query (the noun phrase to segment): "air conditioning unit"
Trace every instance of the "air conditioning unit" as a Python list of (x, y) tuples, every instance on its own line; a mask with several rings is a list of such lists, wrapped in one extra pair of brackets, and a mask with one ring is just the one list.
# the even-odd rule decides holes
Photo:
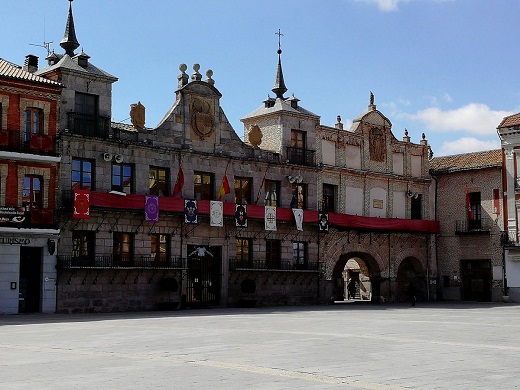
[(112, 154), (110, 153), (104, 153), (103, 156), (104, 161), (110, 161), (112, 158)]
[(123, 162), (123, 156), (119, 154), (116, 154), (114, 157), (115, 162), (119, 163)]

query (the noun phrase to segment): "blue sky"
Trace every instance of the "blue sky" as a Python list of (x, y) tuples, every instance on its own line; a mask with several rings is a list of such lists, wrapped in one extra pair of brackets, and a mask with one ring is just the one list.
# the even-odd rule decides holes
[[(216, 87), (222, 94), (221, 105), (236, 132), (242, 137), (243, 127), (239, 119), (259, 107), (273, 88), (276, 73), (278, 38), (275, 34), (280, 28), (282, 33), (282, 61), (287, 93), (300, 99), (300, 105), (320, 116), (322, 125), (334, 126), (338, 114), (347, 128), (353, 118), (366, 111), (371, 90), (378, 109), (392, 122), (394, 135), (401, 140), (406, 127), (414, 142), (419, 142), (424, 132), (436, 156), (500, 148), (496, 128), (503, 117), (520, 111), (518, 27), (520, 0), (284, 0), (210, 0), (188, 1), (164, 0), (76, 0), (72, 2), (77, 39), (93, 64), (119, 78), (113, 88), (112, 120), (128, 122), (130, 104), (140, 101), (146, 108), (146, 126), (155, 127), (174, 102), (179, 64), (186, 63), (190, 75), (194, 63), (200, 63), (202, 75), (211, 68)], [(2, 2), (0, 18), (3, 34), (0, 57), (22, 66), (26, 54), (38, 55), (42, 66), (47, 53), (44, 48), (29, 45), (52, 40), (51, 49), (63, 54), (59, 44), (64, 32), (69, 2), (65, 0), (20, 0)]]

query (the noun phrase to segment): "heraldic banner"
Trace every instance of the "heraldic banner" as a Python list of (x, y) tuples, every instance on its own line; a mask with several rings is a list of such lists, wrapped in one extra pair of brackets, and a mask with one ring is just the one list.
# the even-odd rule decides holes
[(73, 209), (73, 218), (82, 219), (90, 219), (90, 190), (82, 190), (76, 189), (74, 190)]
[(303, 209), (297, 209), (293, 208), (292, 211), (295, 219), (296, 227), (298, 231), (303, 231)]
[(217, 227), (223, 227), (223, 202), (217, 201), (210, 201), (210, 226)]
[(197, 201), (195, 200), (189, 200), (185, 199), (185, 223), (196, 224), (198, 223), (198, 214)]
[(275, 231), (277, 230), (276, 221), (276, 207), (274, 206), (265, 206), (265, 230), (270, 231)]
[(159, 220), (159, 198), (158, 196), (150, 195), (146, 195), (145, 198), (145, 220), (148, 222), (158, 222)]
[(247, 205), (237, 204), (235, 206), (235, 216), (236, 226), (239, 227), (247, 227)]

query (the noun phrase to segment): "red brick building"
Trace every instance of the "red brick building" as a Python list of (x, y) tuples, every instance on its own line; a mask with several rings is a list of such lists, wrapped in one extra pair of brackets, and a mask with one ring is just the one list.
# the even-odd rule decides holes
[(32, 312), (53, 312), (55, 307), (55, 281), (56, 247), (59, 231), (55, 223), (56, 195), (56, 180), (60, 159), (56, 152), (56, 138), (58, 126), (59, 105), (62, 87), (61, 83), (38, 76), (34, 74), (38, 67), (38, 57), (27, 55), (23, 68), (0, 58), (0, 276), (0, 312), (5, 313)]

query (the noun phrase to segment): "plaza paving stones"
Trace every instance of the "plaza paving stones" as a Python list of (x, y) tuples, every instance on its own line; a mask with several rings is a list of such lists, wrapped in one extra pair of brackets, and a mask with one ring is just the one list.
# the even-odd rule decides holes
[(520, 304), (420, 303), (415, 308), (407, 305), (356, 303), (330, 306), (192, 310), (182, 311), (104, 314), (60, 315), (0, 315), (0, 390), (20, 389), (363, 389), (380, 390), (405, 389), (520, 389)]

